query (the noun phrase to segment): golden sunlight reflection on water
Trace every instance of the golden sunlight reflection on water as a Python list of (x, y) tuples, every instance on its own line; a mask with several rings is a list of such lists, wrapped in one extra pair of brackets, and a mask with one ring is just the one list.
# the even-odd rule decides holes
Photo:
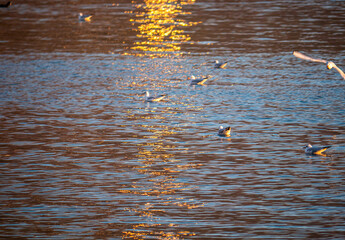
[(194, 4), (196, 0), (145, 0), (143, 4), (136, 4), (137, 11), (130, 12), (134, 17), (130, 20), (136, 28), (133, 30), (138, 32), (137, 37), (139, 38), (125, 55), (145, 56), (156, 57), (162, 57), (172, 55), (180, 55), (181, 45), (183, 43), (191, 43), (191, 39), (190, 36), (184, 33), (183, 27), (192, 26), (198, 24), (198, 22), (189, 22), (181, 18), (185, 15), (192, 13), (183, 11), (183, 5), (190, 4)]
[[(197, 208), (203, 204), (194, 203), (193, 199), (186, 199), (183, 197), (177, 197), (175, 192), (187, 191), (192, 188), (189, 183), (181, 182), (175, 175), (187, 169), (199, 167), (197, 165), (189, 164), (179, 163), (180, 160), (175, 159), (174, 153), (176, 146), (163, 140), (179, 131), (176, 127), (165, 126), (157, 125), (141, 124), (140, 127), (145, 132), (152, 133), (143, 137), (145, 141), (137, 144), (138, 153), (137, 158), (138, 165), (133, 168), (142, 177), (138, 180), (134, 180), (132, 186), (128, 189), (124, 189), (120, 192), (127, 194), (147, 196), (147, 204), (139, 204), (134, 207), (124, 209), (127, 211), (136, 215), (141, 219), (141, 223), (136, 223), (132, 225), (132, 229), (128, 229), (123, 232), (123, 237), (128, 237), (136, 239), (140, 239), (154, 236), (162, 238), (177, 239), (183, 238), (194, 234), (188, 231), (170, 231), (166, 229), (178, 228), (178, 224), (173, 222), (162, 224), (159, 217), (166, 215), (166, 209), (178, 208), (187, 209)], [(136, 116), (132, 114), (131, 118), (138, 118), (138, 120), (149, 121), (157, 118), (154, 109), (150, 109), (147, 115)], [(159, 120), (164, 120), (160, 115)]]
[[(345, 163), (344, 83), (336, 72), (328, 71), (324, 66), (296, 59), (290, 51), (299, 50), (342, 63), (345, 57), (341, 35), (345, 22), (343, 1), (253, 1), (122, 0), (113, 5), (99, 1), (75, 1), (67, 7), (60, 1), (46, 1), (30, 0), (0, 11), (0, 17), (7, 32), (1, 30), (0, 99), (0, 149), (1, 163), (0, 238), (9, 239), (157, 239), (243, 239), (255, 238), (341, 239), (344, 234), (344, 183)], [(333, 145), (327, 156), (308, 156), (302, 148), (306, 143)], [(190, 86), (189, 76), (213, 75), (204, 86)], [(76, 13), (80, 11), (96, 14), (90, 23), (79, 24)], [(164, 101), (152, 103), (145, 102), (144, 91), (153, 95), (166, 94)], [(231, 138), (217, 136), (219, 125), (232, 126)], [(214, 60), (230, 60), (226, 69), (214, 69)]]

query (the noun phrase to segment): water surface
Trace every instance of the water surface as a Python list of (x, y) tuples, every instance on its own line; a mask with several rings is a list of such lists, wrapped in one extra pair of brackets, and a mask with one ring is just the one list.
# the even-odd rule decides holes
[[(115, 3), (95, 1), (32, 1), (17, 1), (9, 8), (0, 10), (0, 105), (0, 190), (0, 237), (6, 239), (245, 239), (251, 238), (342, 239), (345, 227), (344, 180), (345, 134), (345, 82), (335, 70), (328, 70), (324, 64), (303, 61), (294, 57), (292, 51), (297, 50), (314, 57), (332, 60), (341, 68), (345, 69), (344, 27), (345, 21), (343, 1), (169, 1), (119, 1)], [(319, 145), (332, 145), (325, 156), (306, 156), (302, 147), (308, 143)], [(167, 93), (166, 99), (158, 103), (145, 103), (143, 93), (147, 89), (153, 94)], [(188, 78), (192, 76), (212, 75), (204, 86), (190, 86)], [(220, 125), (232, 127), (231, 138), (218, 137), (217, 132)], [(91, 22), (78, 22), (78, 12), (95, 14)], [(226, 69), (213, 69), (214, 60), (229, 61)]]

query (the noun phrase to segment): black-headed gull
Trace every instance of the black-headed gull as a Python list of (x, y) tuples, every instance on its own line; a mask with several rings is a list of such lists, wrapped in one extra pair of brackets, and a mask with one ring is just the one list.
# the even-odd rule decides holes
[(200, 78), (196, 78), (193, 74), (191, 77), (192, 81), (191, 79), (190, 85), (203, 85), (210, 77), (208, 74), (207, 76)]
[(304, 60), (315, 62), (326, 63), (328, 69), (332, 69), (333, 68), (337, 70), (341, 76), (345, 79), (345, 74), (340, 68), (336, 66), (334, 62), (325, 60), (323, 59), (318, 59), (312, 58), (301, 53), (297, 51), (294, 51), (293, 54), (296, 57), (300, 58)]
[(228, 62), (227, 61), (225, 62), (219, 62), (217, 59), (215, 62), (215, 68), (219, 68), (217, 69), (221, 68), (222, 69), (226, 67), (224, 66), (226, 66)]
[(91, 19), (93, 15), (88, 15), (81, 13), (79, 13), (79, 21), (91, 21)]
[(165, 98), (166, 95), (164, 94), (162, 94), (158, 96), (150, 96), (150, 95), (149, 91), (146, 91), (145, 101), (148, 102), (158, 102), (162, 100), (164, 98)]
[(225, 127), (221, 126), (220, 127), (218, 131), (218, 135), (221, 136), (229, 137), (231, 132), (231, 128), (230, 126), (223, 128)]
[(327, 68), (330, 69), (335, 68), (344, 79), (345, 79), (345, 74), (340, 68), (336, 66), (334, 62), (330, 61), (329, 63), (328, 61)]
[(311, 155), (322, 155), (323, 152), (327, 150), (327, 149), (331, 147), (332, 146), (327, 146), (317, 147), (313, 146), (310, 144), (309, 144), (304, 147), (305, 149), (305, 153)]

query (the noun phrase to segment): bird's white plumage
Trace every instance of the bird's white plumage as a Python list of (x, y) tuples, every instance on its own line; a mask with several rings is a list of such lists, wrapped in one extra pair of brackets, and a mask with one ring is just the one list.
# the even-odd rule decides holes
[(92, 15), (88, 15), (81, 13), (79, 13), (79, 21), (90, 21), (92, 17)]
[(163, 94), (156, 96), (151, 96), (149, 92), (150, 91), (146, 91), (145, 100), (147, 102), (156, 102), (160, 101), (164, 98), (166, 98), (164, 97), (167, 95)]
[(210, 76), (206, 76), (201, 78), (196, 78), (193, 74), (191, 77), (192, 81), (191, 79), (190, 85), (202, 85), (208, 80)]
[(225, 136), (229, 137), (231, 132), (231, 127), (229, 126), (225, 128), (222, 126), (220, 126), (218, 131), (218, 135), (221, 136)]
[(332, 146), (320, 146), (322, 147), (313, 146), (310, 144), (309, 144), (304, 147), (305, 149), (305, 153), (309, 155), (322, 155), (323, 152), (327, 150), (327, 149), (331, 147)]
[(228, 62), (221, 62), (218, 60), (215, 61), (215, 66), (213, 67), (218, 68), (225, 68), (225, 66), (226, 66)]
[(301, 53), (297, 51), (294, 51), (293, 54), (296, 57), (305, 60), (315, 62), (326, 63), (328, 69), (332, 69), (332, 68), (336, 69), (341, 76), (345, 79), (345, 74), (334, 62), (325, 60), (324, 59), (320, 59), (312, 58)]

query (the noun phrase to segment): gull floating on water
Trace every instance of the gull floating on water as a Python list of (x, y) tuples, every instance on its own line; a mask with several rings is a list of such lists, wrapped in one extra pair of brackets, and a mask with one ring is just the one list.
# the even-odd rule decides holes
[(196, 78), (193, 74), (191, 77), (192, 79), (190, 85), (204, 85), (204, 84), (210, 77), (208, 74), (207, 76), (200, 78)]
[(158, 102), (162, 100), (164, 98), (165, 98), (166, 95), (164, 94), (162, 94), (158, 96), (150, 96), (150, 95), (149, 91), (146, 91), (145, 101), (148, 102)]
[(2, 8), (6, 8), (10, 6), (11, 4), (12, 6), (12, 2), (10, 1), (9, 1), (5, 4), (0, 4), (1, 9)]
[(305, 153), (309, 155), (323, 155), (322, 153), (327, 150), (327, 149), (331, 147), (331, 146), (314, 147), (310, 144), (309, 144), (304, 147), (305, 149)]
[(325, 60), (323, 59), (317, 59), (309, 57), (297, 51), (294, 51), (293, 54), (296, 57), (300, 58), (304, 60), (315, 62), (325, 63), (327, 64), (327, 68), (330, 69), (335, 68), (344, 79), (345, 79), (345, 74), (339, 67), (338, 68), (334, 62)]
[(231, 128), (230, 126), (229, 126), (225, 128), (222, 126), (221, 125), (218, 131), (218, 135), (221, 136), (229, 137), (230, 136)]
[(226, 66), (228, 62), (227, 61), (225, 62), (219, 62), (217, 59), (215, 62), (215, 68), (219, 68), (217, 69), (221, 68), (222, 69), (226, 67), (224, 66)]
[(93, 15), (86, 15), (82, 13), (79, 13), (79, 21), (91, 21), (91, 19)]

